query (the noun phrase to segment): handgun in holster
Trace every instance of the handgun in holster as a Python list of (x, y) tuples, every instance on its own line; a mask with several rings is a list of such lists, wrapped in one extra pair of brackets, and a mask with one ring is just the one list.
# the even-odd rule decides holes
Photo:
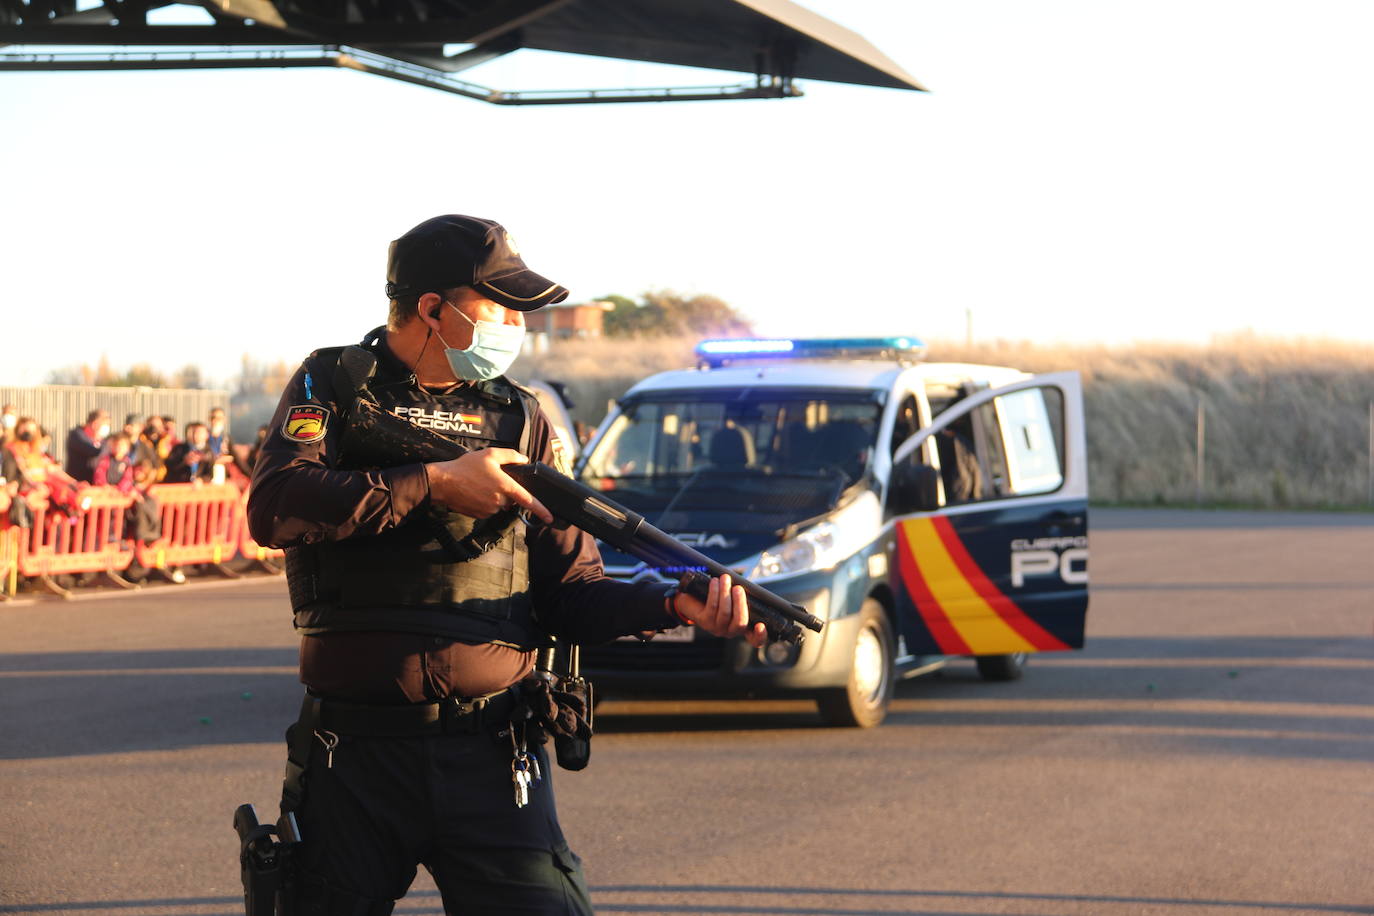
[(240, 839), (240, 862), (246, 916), (291, 916), (293, 909), (290, 902), (291, 860), (293, 848), (301, 839), (294, 812), (284, 813), (276, 825), (260, 824), (253, 804), (242, 804), (236, 809), (233, 820), (234, 827)]

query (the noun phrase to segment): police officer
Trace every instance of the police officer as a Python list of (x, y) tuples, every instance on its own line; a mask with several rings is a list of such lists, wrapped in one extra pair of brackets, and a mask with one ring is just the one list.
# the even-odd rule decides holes
[[(749, 629), (744, 591), (721, 576), (704, 603), (661, 583), (622, 583), (605, 577), (594, 541), (576, 528), (555, 528), (546, 509), (500, 467), (538, 459), (567, 471), (567, 460), (533, 398), (503, 376), (520, 349), (526, 312), (566, 298), (567, 290), (528, 269), (504, 227), (485, 219), (449, 214), (421, 223), (391, 244), (388, 267), (389, 319), (357, 348), (316, 350), (287, 385), (255, 468), (247, 516), (257, 541), (285, 548), (295, 627), (301, 632), (300, 677), (307, 690), (300, 719), (289, 731), (284, 810), (294, 810), (303, 840), (296, 853), (296, 913), (388, 915), (424, 863), (442, 892), (446, 913), (588, 913), (591, 907), (579, 860), (568, 848), (556, 816), (548, 757), (512, 712), (546, 634), (581, 644), (677, 626), (686, 618), (712, 634), (765, 642), (762, 624)], [(416, 437), (441, 434), (469, 450), (454, 459), (424, 463), (407, 458), (405, 443), (390, 443), (391, 460), (358, 460), (348, 441), (369, 435), (360, 420), (369, 409), (405, 419)]]

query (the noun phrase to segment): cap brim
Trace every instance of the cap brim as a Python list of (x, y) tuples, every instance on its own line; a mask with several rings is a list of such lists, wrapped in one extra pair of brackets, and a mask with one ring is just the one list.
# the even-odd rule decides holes
[(472, 286), (482, 295), (509, 308), (522, 311), (532, 311), (547, 305), (562, 301), (570, 295), (567, 289), (527, 269), (506, 276), (478, 282)]

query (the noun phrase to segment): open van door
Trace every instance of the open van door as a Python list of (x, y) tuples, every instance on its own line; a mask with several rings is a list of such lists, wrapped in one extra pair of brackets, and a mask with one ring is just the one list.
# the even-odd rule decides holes
[[(1016, 677), (1025, 653), (1082, 648), (1088, 599), (1087, 544), (1088, 480), (1081, 383), (1076, 371), (1038, 376), (971, 394), (951, 404), (927, 427), (908, 438), (894, 453), (891, 481), (934, 473), (918, 465), (934, 452), (939, 461), (939, 487), (929, 486), (930, 497), (911, 496), (915, 490), (889, 484), (886, 508), (893, 525), (888, 554), (899, 628), (911, 655), (966, 655), (979, 657), (979, 670), (991, 679)], [(937, 449), (922, 448), (934, 436)]]

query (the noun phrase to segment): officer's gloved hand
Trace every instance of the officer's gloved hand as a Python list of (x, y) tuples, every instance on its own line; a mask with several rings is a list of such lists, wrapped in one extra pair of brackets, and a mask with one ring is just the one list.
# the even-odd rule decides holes
[[(520, 699), (529, 712), (529, 718), (539, 725), (544, 734), (585, 740), (592, 736), (589, 696), (584, 681), (558, 677), (546, 672), (537, 672), (520, 683)], [(542, 744), (542, 733), (539, 738)]]
[(548, 510), (523, 487), (501, 469), (503, 465), (528, 463), (529, 459), (515, 450), (506, 448), (487, 448), (466, 453), (455, 459), (425, 464), (432, 500), (460, 514), (475, 518), (486, 518), (504, 509), (514, 506), (526, 509), (548, 525), (554, 520)]

